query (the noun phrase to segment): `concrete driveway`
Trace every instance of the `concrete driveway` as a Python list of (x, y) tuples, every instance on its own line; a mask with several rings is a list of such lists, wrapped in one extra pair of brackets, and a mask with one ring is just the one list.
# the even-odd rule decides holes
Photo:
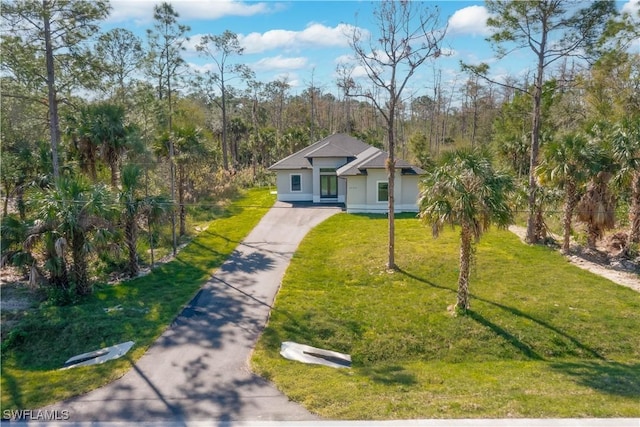
[(296, 207), (283, 203), (276, 203), (247, 237), (144, 356), (134, 364), (129, 372), (117, 381), (87, 394), (52, 406), (46, 409), (68, 410), (72, 421), (169, 421), (175, 423), (207, 420), (222, 423), (236, 420), (269, 421), (287, 420), (310, 421), (318, 419), (300, 406), (290, 401), (268, 382), (251, 373), (247, 363), (251, 352), (267, 320), (270, 309), (288, 264), (299, 243), (309, 230), (341, 209), (333, 207)]

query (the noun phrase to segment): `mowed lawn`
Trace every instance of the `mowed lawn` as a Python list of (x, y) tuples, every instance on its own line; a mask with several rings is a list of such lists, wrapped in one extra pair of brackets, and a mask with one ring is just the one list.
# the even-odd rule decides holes
[[(454, 317), (448, 309), (456, 300), (458, 265), (458, 230), (448, 229), (437, 239), (412, 214), (396, 220), (396, 260), (401, 270), (393, 273), (386, 272), (387, 222), (385, 217), (338, 214), (317, 227), (303, 241), (288, 270), (267, 327), (252, 358), (252, 368), (279, 386), (289, 397), (324, 417), (344, 419), (469, 418), (481, 417), (640, 417), (640, 294), (571, 265), (558, 253), (546, 247), (525, 245), (509, 231), (490, 229), (478, 244), (471, 277), (471, 311), (466, 315)], [(278, 354), (282, 341), (293, 341), (351, 354), (354, 366), (349, 369), (336, 369), (286, 360)]]

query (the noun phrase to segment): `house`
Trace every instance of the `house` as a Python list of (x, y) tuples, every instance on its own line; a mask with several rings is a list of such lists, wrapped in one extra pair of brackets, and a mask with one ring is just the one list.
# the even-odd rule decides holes
[[(348, 213), (386, 213), (388, 209), (388, 179), (385, 167), (388, 153), (345, 134), (333, 134), (275, 163), (268, 169), (276, 172), (277, 197), (279, 201), (292, 202), (337, 203), (344, 204)], [(417, 212), (418, 184), (419, 178), (425, 171), (397, 158), (395, 178), (395, 212)]]

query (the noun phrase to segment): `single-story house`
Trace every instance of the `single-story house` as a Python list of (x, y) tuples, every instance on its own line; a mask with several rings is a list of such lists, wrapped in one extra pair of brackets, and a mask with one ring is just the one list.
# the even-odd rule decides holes
[[(339, 203), (345, 205), (347, 213), (386, 213), (388, 209), (388, 178), (385, 166), (388, 153), (345, 134), (333, 134), (277, 162), (268, 169), (277, 173), (277, 200), (288, 202)], [(419, 177), (426, 171), (397, 158), (395, 178), (395, 212), (417, 212), (418, 185)]]

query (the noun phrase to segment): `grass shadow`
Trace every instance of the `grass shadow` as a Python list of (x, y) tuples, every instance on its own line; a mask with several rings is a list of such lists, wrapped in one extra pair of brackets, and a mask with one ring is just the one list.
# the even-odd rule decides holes
[(430, 286), (431, 287), (456, 293), (458, 291), (452, 288), (437, 284), (422, 277), (417, 276), (399, 267), (396, 270), (396, 271), (412, 279)]
[(411, 386), (417, 384), (417, 380), (416, 375), (406, 371), (403, 367), (395, 365), (389, 365), (387, 366), (368, 368), (360, 368), (359, 372), (370, 378), (373, 381), (377, 383), (390, 386), (394, 385), (401, 386)]
[(536, 360), (542, 360), (544, 359), (530, 347), (515, 336), (505, 329), (490, 321), (478, 313), (472, 310), (467, 310), (466, 315), (487, 328), (491, 330), (497, 335), (501, 337), (518, 350), (529, 359)]
[(590, 347), (584, 344), (574, 337), (569, 335), (565, 332), (550, 324), (534, 317), (515, 308), (507, 306), (481, 298), (480, 298), (474, 296), (475, 299), (497, 307), (509, 312), (513, 315), (527, 319), (565, 338), (571, 342), (576, 346), (592, 357), (605, 361), (605, 357)]
[[(604, 356), (594, 349), (583, 343), (575, 337), (543, 320), (537, 318), (516, 308), (492, 301), (470, 294), (471, 298), (499, 308), (515, 316), (529, 320), (554, 333), (566, 339), (589, 356), (601, 360), (605, 360)], [(532, 359), (541, 360), (544, 359), (529, 346), (515, 337), (512, 333), (490, 321), (486, 318), (476, 311), (469, 310), (468, 314), (471, 318), (505, 339), (526, 356)], [(446, 287), (438, 284), (399, 268), (398, 272), (412, 279), (420, 282), (434, 288), (445, 290), (455, 293), (456, 289)]]
[(626, 364), (615, 362), (587, 361), (577, 361), (575, 362), (560, 362), (551, 364), (552, 369), (565, 374), (572, 378), (579, 384), (607, 394), (640, 399), (640, 364)]

